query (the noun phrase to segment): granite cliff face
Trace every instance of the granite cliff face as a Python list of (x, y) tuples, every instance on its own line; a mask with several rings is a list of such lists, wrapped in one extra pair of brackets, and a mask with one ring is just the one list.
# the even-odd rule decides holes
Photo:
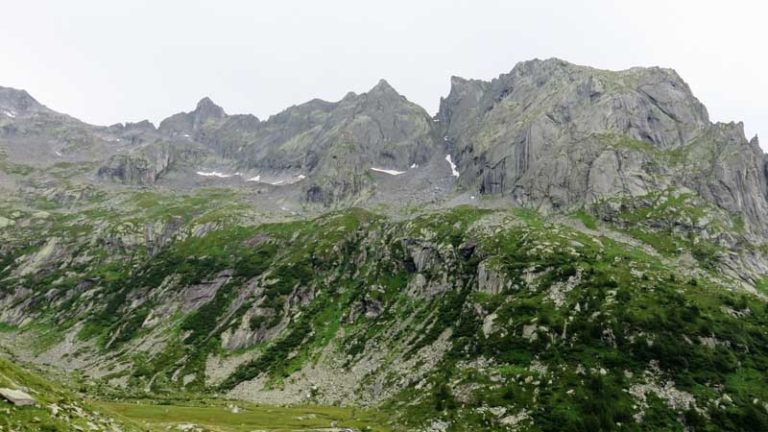
[(100, 167), (97, 172), (98, 178), (134, 185), (151, 185), (157, 182), (162, 176), (172, 166), (174, 154), (167, 145), (149, 147), (133, 154), (123, 154), (112, 156), (109, 160), (106, 165)]
[(459, 167), (461, 185), (482, 194), (506, 196), (519, 205), (531, 205), (551, 211), (621, 195), (638, 196), (672, 186), (687, 186), (728, 211), (742, 213), (764, 233), (766, 226), (760, 215), (767, 210), (764, 156), (755, 139), (748, 142), (740, 124), (711, 124), (705, 108), (693, 95), (684, 81), (672, 70), (656, 68), (636, 68), (619, 72), (610, 72), (574, 65), (556, 59), (524, 62), (490, 82), (453, 78), (450, 95), (442, 101), (438, 116), (445, 141), (449, 143)]

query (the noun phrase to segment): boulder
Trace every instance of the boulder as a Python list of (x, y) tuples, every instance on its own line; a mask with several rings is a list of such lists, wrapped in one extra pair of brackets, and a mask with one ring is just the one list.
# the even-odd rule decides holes
[(31, 396), (23, 391), (6, 388), (0, 388), (0, 396), (16, 406), (30, 406), (36, 404), (36, 400)]

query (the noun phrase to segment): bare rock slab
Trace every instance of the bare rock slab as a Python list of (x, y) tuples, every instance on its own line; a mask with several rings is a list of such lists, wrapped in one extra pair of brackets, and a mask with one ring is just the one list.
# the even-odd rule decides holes
[(9, 402), (17, 406), (25, 406), (34, 405), (36, 402), (34, 398), (28, 394), (22, 391), (5, 388), (0, 388), (0, 397), (4, 398)]

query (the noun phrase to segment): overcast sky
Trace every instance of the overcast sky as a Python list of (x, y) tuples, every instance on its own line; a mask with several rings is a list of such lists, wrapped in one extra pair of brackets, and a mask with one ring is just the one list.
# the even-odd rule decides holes
[(748, 136), (762, 131), (764, 148), (768, 148), (768, 8), (764, 1), (656, 0), (631, 1), (585, 0), (471, 1), (425, 0), (352, 1), (332, 0), (297, 1), (85, 0), (0, 0), (0, 86), (23, 88), (49, 107), (98, 125), (149, 119), (155, 122), (176, 112), (191, 110), (202, 96), (209, 96), (229, 113), (252, 113), (263, 119), (287, 107), (316, 97), (336, 101), (349, 91), (364, 92), (384, 77), (403, 95), (435, 113), (440, 98), (449, 92), (449, 76), (490, 79), (511, 69), (517, 62), (534, 58), (558, 57), (579, 64), (611, 69), (657, 65), (676, 69), (708, 107), (713, 121), (744, 121)]

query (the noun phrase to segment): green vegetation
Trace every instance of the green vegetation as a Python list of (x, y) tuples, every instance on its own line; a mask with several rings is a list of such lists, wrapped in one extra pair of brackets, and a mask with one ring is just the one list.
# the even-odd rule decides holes
[[(198, 398), (185, 401), (173, 400), (137, 400), (129, 403), (103, 400), (86, 403), (77, 399), (71, 392), (41, 376), (26, 371), (0, 356), (0, 387), (11, 387), (22, 386), (33, 393), (38, 402), (38, 406), (0, 408), (0, 427), (9, 430), (40, 431), (65, 431), (85, 429), (91, 424), (101, 427), (119, 427), (126, 431), (141, 430), (162, 431), (170, 427), (183, 424), (193, 424), (221, 431), (291, 431), (312, 430), (329, 427), (333, 423), (366, 431), (390, 431), (387, 419), (382, 413), (370, 409), (312, 406), (298, 406), (286, 407), (257, 405), (236, 401), (221, 401)], [(55, 412), (49, 406), (57, 406)]]
[(25, 406), (15, 406), (7, 403), (0, 397), (0, 426), (1, 430), (36, 431), (44, 432), (55, 431), (85, 430), (91, 424), (101, 427), (119, 427), (125, 431), (136, 431), (141, 430), (130, 422), (117, 421), (90, 405), (77, 398), (72, 392), (57, 384), (53, 383), (41, 374), (30, 371), (0, 355), (0, 388), (6, 388), (25, 391), (35, 399), (36, 404)]
[(681, 166), (690, 161), (689, 150), (690, 144), (686, 147), (681, 147), (670, 149), (661, 149), (648, 142), (634, 139), (624, 135), (606, 134), (602, 134), (598, 136), (599, 141), (610, 148), (620, 151), (629, 151), (642, 153), (651, 157), (653, 161), (652, 163), (661, 164), (668, 166)]
[[(285, 407), (256, 405), (239, 402), (213, 402), (203, 406), (197, 405), (181, 405), (170, 403), (158, 404), (152, 400), (135, 403), (99, 402), (95, 404), (105, 410), (150, 427), (154, 430), (164, 430), (169, 426), (181, 424), (194, 424), (225, 432), (230, 432), (261, 430), (270, 432), (307, 431), (327, 428), (332, 424), (336, 424), (340, 427), (350, 427), (366, 431), (388, 431), (384, 416), (371, 410), (350, 408), (313, 406), (299, 406)], [(238, 412), (232, 413), (232, 406), (238, 406)]]
[[(768, 421), (761, 404), (768, 401), (768, 382), (760, 372), (768, 368), (768, 309), (762, 298), (744, 293), (718, 269), (725, 249), (711, 240), (714, 234), (738, 227), (738, 219), (716, 218), (694, 195), (671, 190), (614, 202), (603, 202), (568, 215), (601, 235), (564, 225), (531, 209), (492, 211), (467, 206), (421, 214), (397, 222), (358, 208), (308, 220), (246, 225), (229, 215), (209, 210), (232, 198), (231, 208), (238, 208), (237, 199), (212, 189), (197, 196), (171, 197), (149, 192), (125, 198), (139, 212), (147, 212), (161, 224), (155, 234), (174, 227), (176, 234), (132, 246), (91, 239), (95, 230), (85, 221), (56, 210), (20, 232), (18, 246), (1, 257), (6, 269), (25, 257), (53, 249), (45, 258), (55, 261), (22, 278), (31, 291), (26, 311), (36, 316), (35, 325), (0, 327), (3, 332), (28, 332), (44, 350), (80, 324), (79, 339), (90, 343), (74, 356), (115, 356), (115, 370), (93, 387), (105, 395), (134, 398), (139, 404), (110, 402), (102, 407), (161, 429), (197, 410), (196, 422), (225, 430), (319, 427), (337, 419), (352, 425), (411, 430), (429, 426), (433, 420), (445, 421), (450, 430), (506, 430), (510, 416), (526, 430), (543, 431), (631, 430), (752, 430)], [(216, 401), (173, 400), (145, 403), (140, 398), (223, 393), (257, 377), (271, 391), (290, 389), (312, 365), (336, 374), (360, 373), (360, 364), (376, 365), (361, 375), (354, 391), (369, 397), (374, 388), (391, 390), (381, 408), (388, 421), (343, 409), (247, 407), (236, 415)], [(118, 211), (92, 209), (90, 215), (107, 222), (99, 230), (123, 239), (143, 225)], [(43, 231), (59, 233), (61, 239), (88, 238), (66, 244), (75, 258), (71, 257), (33, 237)], [(233, 365), (213, 380), (208, 365), (211, 355)], [(315, 415), (281, 425), (270, 423), (269, 412), (290, 416)], [(123, 379), (128, 388), (117, 396), (105, 387), (109, 379)], [(324, 402), (328, 389), (321, 386), (300, 400)], [(685, 406), (672, 405), (663, 388), (693, 402)], [(3, 268), (3, 290), (14, 289), (14, 274)], [(760, 279), (756, 289), (765, 294), (767, 285)]]
[[(639, 197), (614, 200), (613, 206), (621, 210), (606, 213), (605, 209), (612, 207), (599, 203), (593, 208), (601, 218), (635, 238), (651, 246), (666, 257), (675, 257), (687, 252), (691, 254), (705, 270), (716, 271), (719, 264), (719, 257), (724, 248), (712, 242), (711, 237), (726, 230), (743, 231), (743, 221), (739, 218), (731, 218), (729, 225), (721, 221), (727, 218), (720, 216), (715, 217), (717, 210), (705, 204), (695, 195), (689, 192), (682, 192), (671, 189)], [(577, 218), (584, 217), (576, 214)]]
[(597, 229), (597, 222), (593, 215), (584, 210), (580, 210), (571, 215), (576, 219), (580, 220), (585, 227), (592, 230)]

